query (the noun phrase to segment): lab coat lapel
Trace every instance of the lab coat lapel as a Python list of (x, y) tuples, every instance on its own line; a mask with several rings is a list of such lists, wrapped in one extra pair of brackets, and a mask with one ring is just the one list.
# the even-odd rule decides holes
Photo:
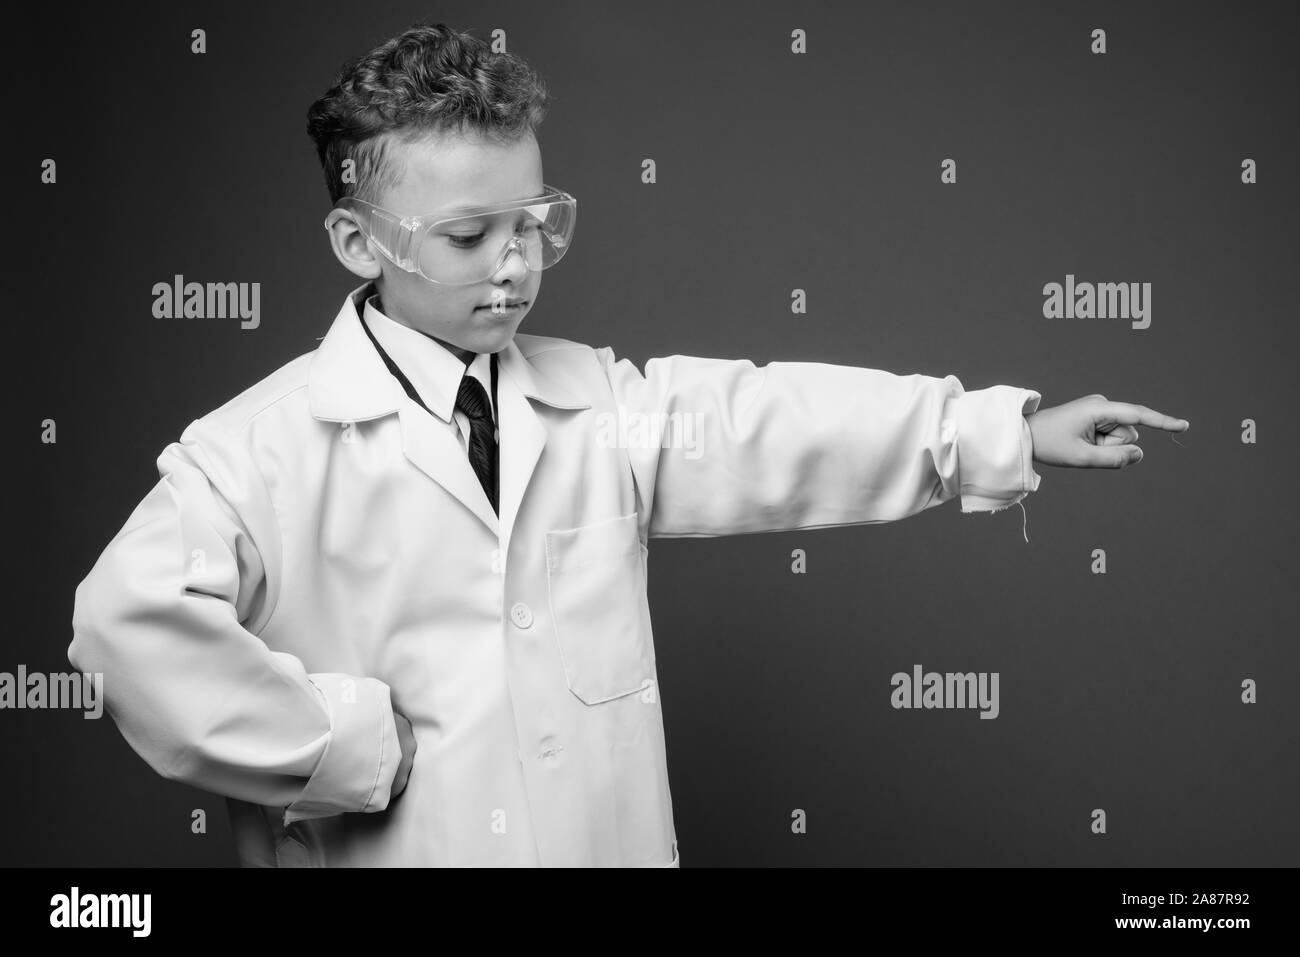
[(369, 284), (352, 292), (312, 358), (309, 374), (309, 403), (314, 418), (343, 423), (375, 419), (396, 412), (399, 416), (403, 454), (412, 464), (447, 491), (481, 520), (494, 536), (499, 537), (499, 522), (455, 433), (443, 420), (436, 419), (410, 398), (385, 365), (362, 326), (358, 308), (372, 289)]
[(506, 363), (502, 354), (498, 386), (498, 399), (501, 440), (499, 447), (500, 511), (504, 533), (501, 537), (502, 554), (508, 554), (510, 538), (524, 495), (546, 442), (546, 429), (512, 375), (505, 370)]
[(408, 460), (457, 499), (479, 518), (495, 537), (500, 538), (499, 521), (471, 463), (455, 432), (404, 395), (405, 400), (399, 411), (404, 455)]
[(510, 535), (546, 441), (547, 427), (528, 399), (536, 399), (558, 409), (581, 410), (590, 408), (533, 367), (513, 339), (498, 355), (499, 487), (500, 519), (495, 513), (455, 432), (410, 399), (384, 364), (362, 327), (358, 308), (370, 291), (369, 283), (351, 293), (313, 358), (309, 372), (309, 402), (315, 418), (335, 422), (362, 421), (398, 412), (403, 451), (408, 460), (476, 515), (500, 542), (503, 553), (508, 551)]
[(547, 442), (547, 423), (529, 400), (534, 399), (560, 411), (579, 411), (591, 408), (590, 403), (582, 401), (564, 389), (534, 366), (513, 339), (498, 355), (499, 365), (498, 401), (501, 434), (500, 453), (500, 507), (503, 532), (500, 543), (504, 554), (508, 554), (511, 535), (538, 462)]

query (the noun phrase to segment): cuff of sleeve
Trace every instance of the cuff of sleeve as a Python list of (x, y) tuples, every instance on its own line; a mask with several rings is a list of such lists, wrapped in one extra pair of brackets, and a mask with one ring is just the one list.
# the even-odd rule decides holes
[(967, 392), (956, 398), (951, 420), (955, 422), (962, 512), (995, 512), (1013, 506), (1039, 487), (1042, 478), (1033, 469), (1032, 434), (1024, 415), (1037, 411), (1042, 395), (1035, 390), (999, 385), (984, 389)]
[(370, 812), (384, 810), (388, 804), (392, 784), (400, 759), (400, 746), (391, 705), (389, 687), (378, 679), (328, 673), (308, 675), (329, 713), (330, 731), (326, 749), (298, 799), (285, 808), (284, 824), (348, 812)]

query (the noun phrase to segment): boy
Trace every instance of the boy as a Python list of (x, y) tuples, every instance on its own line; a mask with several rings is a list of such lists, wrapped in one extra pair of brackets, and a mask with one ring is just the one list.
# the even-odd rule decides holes
[[(334, 255), (364, 283), (349, 296), (321, 344), (188, 427), (158, 458), (161, 477), (77, 589), (69, 658), (79, 670), (104, 672), (108, 706), (128, 742), (162, 775), (226, 796), (242, 863), (272, 866), (409, 865), (678, 866), (646, 583), (647, 540), (897, 521), (960, 495), (963, 512), (1003, 510), (1039, 486), (1032, 464), (1117, 467), (1138, 459), (1136, 423), (1181, 432), (1188, 423), (1095, 395), (1039, 413), (1040, 393), (1003, 385), (967, 393), (959, 381), (816, 363), (753, 363), (676, 356), (648, 361), (644, 375), (609, 349), (516, 332), (538, 296), (542, 269), (559, 261), (573, 240), (574, 197), (545, 183), (535, 131), (545, 112), (547, 92), (525, 63), (442, 25), (415, 27), (348, 65), (308, 115), (334, 205), (325, 222)], [(694, 425), (693, 440), (683, 444), (608, 425), (628, 421)]]

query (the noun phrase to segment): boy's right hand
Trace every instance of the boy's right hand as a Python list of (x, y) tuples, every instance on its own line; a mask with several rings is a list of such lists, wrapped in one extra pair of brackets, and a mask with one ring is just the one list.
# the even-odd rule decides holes
[(401, 751), (401, 756), (392, 786), (390, 800), (396, 799), (405, 789), (412, 768), (414, 756), (417, 749), (417, 744), (411, 721), (403, 714), (395, 710), (394, 715)]

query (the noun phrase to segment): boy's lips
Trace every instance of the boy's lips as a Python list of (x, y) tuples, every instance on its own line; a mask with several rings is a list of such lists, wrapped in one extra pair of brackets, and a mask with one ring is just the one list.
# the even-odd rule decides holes
[(526, 299), (519, 298), (515, 299), (503, 300), (498, 303), (491, 303), (476, 308), (480, 309), (492, 309), (496, 308), (502, 310), (519, 306), (527, 303)]

